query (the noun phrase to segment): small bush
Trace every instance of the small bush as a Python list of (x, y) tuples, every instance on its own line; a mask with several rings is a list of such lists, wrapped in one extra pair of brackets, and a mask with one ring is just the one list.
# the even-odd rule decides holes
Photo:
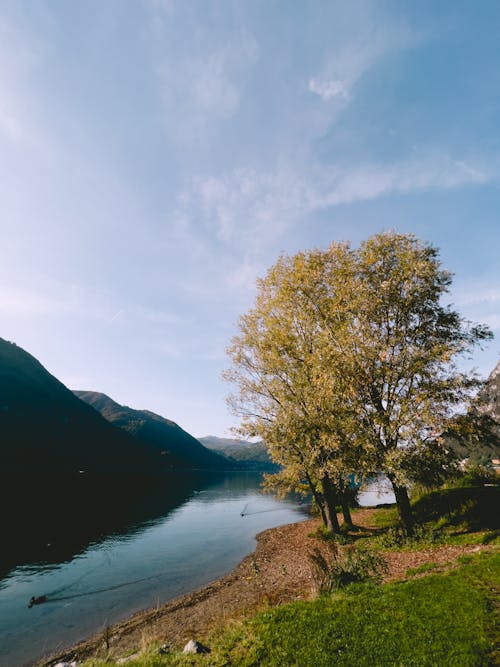
[(319, 591), (323, 593), (331, 593), (352, 583), (363, 582), (368, 580), (379, 581), (381, 576), (387, 569), (386, 561), (377, 554), (366, 549), (351, 547), (341, 550), (333, 542), (329, 559), (325, 558), (317, 547), (309, 556), (313, 576)]
[(344, 526), (341, 527), (341, 533), (333, 533), (329, 531), (325, 526), (321, 525), (316, 530), (308, 534), (308, 536), (322, 541), (330, 544), (335, 543), (340, 545), (344, 545), (352, 543), (352, 539), (347, 533), (348, 529), (344, 529)]
[(408, 536), (402, 527), (398, 526), (390, 528), (373, 540), (377, 546), (389, 549), (397, 548), (398, 549), (407, 547), (411, 548), (419, 546), (431, 546), (437, 544), (442, 543), (444, 538), (441, 530), (430, 526), (416, 525), (412, 536)]

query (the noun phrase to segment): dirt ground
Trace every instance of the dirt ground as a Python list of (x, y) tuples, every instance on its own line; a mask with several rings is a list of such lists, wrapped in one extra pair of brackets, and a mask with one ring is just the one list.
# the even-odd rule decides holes
[[(59, 661), (92, 657), (107, 657), (119, 658), (145, 649), (151, 642), (158, 641), (180, 649), (190, 639), (203, 640), (210, 631), (223, 624), (226, 619), (241, 616), (268, 605), (275, 606), (284, 603), (313, 597), (316, 593), (308, 556), (315, 547), (324, 548), (320, 540), (309, 535), (319, 527), (319, 520), (312, 519), (264, 531), (257, 536), (257, 549), (240, 563), (232, 572), (202, 589), (183, 596), (157, 608), (139, 613), (80, 644), (39, 663), (40, 667), (48, 667)], [(414, 568), (426, 563), (433, 563), (444, 568), (451, 566), (459, 555), (480, 550), (486, 547), (442, 545), (419, 551), (387, 553), (388, 570), (384, 580), (403, 579), (408, 568)], [(376, 530), (373, 524), (373, 509), (357, 510), (354, 517), (355, 524), (369, 534)]]

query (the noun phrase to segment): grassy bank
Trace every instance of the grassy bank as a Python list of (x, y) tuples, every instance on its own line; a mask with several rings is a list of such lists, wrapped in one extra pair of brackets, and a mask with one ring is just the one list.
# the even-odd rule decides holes
[(256, 665), (300, 665), (304, 667), (339, 665), (345, 666), (400, 665), (420, 667), (424, 665), (485, 665), (492, 656), (494, 639), (492, 616), (494, 601), (491, 589), (499, 563), (497, 557), (489, 555), (482, 557), (478, 556), (455, 572), (439, 575), (434, 575), (408, 582), (387, 584), (380, 587), (367, 584), (354, 585), (342, 592), (307, 603), (297, 603), (260, 614), (240, 628), (224, 636), (216, 648), (217, 654), (211, 665), (235, 664), (248, 667)]
[[(135, 661), (126, 662), (130, 667), (148, 667), (196, 665), (218, 666), (237, 665), (241, 667), (274, 666), (327, 667), (337, 665), (358, 667), (398, 665), (421, 667), (428, 665), (467, 667), (499, 664), (500, 653), (495, 653), (496, 630), (498, 626), (498, 610), (495, 606), (495, 590), (498, 596), (500, 555), (488, 553), (467, 557), (458, 569), (444, 574), (433, 574), (418, 579), (379, 586), (371, 584), (354, 584), (332, 596), (322, 596), (313, 601), (290, 604), (260, 613), (242, 623), (232, 623), (212, 639), (210, 655), (186, 656), (176, 652), (161, 656), (155, 647)], [(88, 661), (85, 667), (109, 666), (117, 663)]]
[[(320, 595), (317, 599), (268, 608), (242, 620), (230, 620), (221, 628), (203, 638), (212, 651), (208, 655), (186, 656), (173, 649), (162, 656), (158, 650), (158, 643), (125, 663), (131, 667), (153, 667), (195, 665), (217, 666), (232, 665), (244, 667), (297, 665), (301, 667), (387, 665), (463, 667), (500, 664), (500, 654), (494, 645), (498, 642), (498, 603), (500, 556), (493, 545), (499, 539), (496, 532), (498, 489), (483, 487), (470, 489), (446, 489), (421, 498), (413, 505), (420, 525), (415, 539), (402, 542), (395, 525), (396, 517), (392, 508), (374, 511), (373, 521), (380, 527), (371, 533), (354, 533), (349, 537), (355, 548), (363, 548), (395, 558), (412, 556), (411, 550), (428, 557), (419, 567), (407, 568), (401, 580), (378, 585), (372, 582), (352, 584), (329, 595)], [(439, 566), (431, 560), (435, 554), (446, 552), (453, 545), (478, 545), (451, 563), (442, 560)], [(87, 661), (86, 667), (115, 666), (113, 661)]]

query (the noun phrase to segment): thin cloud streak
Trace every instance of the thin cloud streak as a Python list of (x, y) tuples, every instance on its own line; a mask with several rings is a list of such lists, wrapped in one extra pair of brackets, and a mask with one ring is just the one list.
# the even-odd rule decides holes
[(217, 240), (224, 244), (242, 243), (255, 251), (262, 245), (278, 239), (301, 219), (317, 211), (398, 194), (402, 195), (429, 190), (446, 190), (471, 185), (480, 185), (491, 181), (493, 177), (487, 170), (447, 156), (433, 153), (417, 158), (412, 158), (392, 164), (377, 164), (313, 166), (306, 171), (287, 167), (268, 172), (250, 168), (238, 169), (219, 177), (210, 177), (194, 182), (190, 193), (182, 195), (183, 219), (186, 226), (189, 219), (202, 219), (213, 231)]
[(109, 324), (110, 324), (117, 320), (124, 312), (124, 310), (122, 309), (118, 311), (106, 322)]

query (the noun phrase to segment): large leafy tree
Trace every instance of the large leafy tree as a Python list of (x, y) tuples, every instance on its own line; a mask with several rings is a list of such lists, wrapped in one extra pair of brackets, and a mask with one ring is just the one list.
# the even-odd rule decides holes
[[(273, 459), (284, 467), (284, 472), (275, 481), (285, 482), (294, 489), (294, 482), (306, 481), (320, 508), (325, 524), (332, 532), (339, 529), (335, 508), (342, 499), (341, 492), (348, 476), (355, 468), (353, 457), (355, 448), (342, 437), (339, 422), (343, 414), (347, 424), (346, 406), (337, 383), (332, 393), (332, 370), (329, 366), (326, 335), (317, 313), (318, 304), (326, 300), (331, 286), (324, 281), (325, 253), (315, 252), (301, 253), (292, 258), (282, 257), (258, 283), (259, 288), (254, 308), (240, 319), (238, 335), (234, 337), (229, 353), (233, 363), (224, 376), (236, 385), (237, 392), (229, 398), (232, 409), (242, 419), (240, 433), (249, 436), (258, 436), (264, 440)], [(348, 248), (339, 248), (339, 254), (349, 254)], [(347, 507), (344, 503), (346, 520), (350, 520)]]
[(411, 533), (412, 519), (407, 489), (413, 474), (418, 476), (419, 461), (441, 460), (438, 437), (455, 408), (466, 400), (475, 383), (457, 369), (457, 358), (492, 335), (486, 327), (469, 324), (443, 300), (451, 284), (451, 275), (441, 268), (437, 249), (413, 236), (389, 232), (373, 236), (354, 251), (346, 244), (333, 244), (325, 251), (317, 250), (281, 258), (259, 282), (256, 304), (240, 321), (240, 330), (229, 351), (232, 365), (226, 375), (238, 388), (230, 403), (242, 418), (242, 431), (264, 438), (275, 461), (320, 480), (330, 529), (336, 530), (335, 519), (328, 518), (328, 507), (335, 502), (339, 484), (349, 472), (381, 470), (387, 474), (393, 486), (402, 523)]
[(437, 249), (411, 235), (385, 233), (374, 236), (361, 245), (356, 254), (356, 268), (351, 303), (355, 303), (346, 336), (342, 340), (346, 370), (360, 410), (357, 435), (364, 450), (373, 452), (375, 466), (387, 474), (393, 487), (401, 520), (409, 533), (412, 529), (412, 519), (407, 490), (413, 468), (418, 474), (420, 462), (443, 458), (435, 441), (443, 431), (451, 415), (467, 399), (477, 383), (458, 370), (457, 360), (474, 346), (491, 337), (491, 332), (485, 327), (467, 322), (450, 305), (442, 303), (451, 286), (451, 274), (441, 267)]

